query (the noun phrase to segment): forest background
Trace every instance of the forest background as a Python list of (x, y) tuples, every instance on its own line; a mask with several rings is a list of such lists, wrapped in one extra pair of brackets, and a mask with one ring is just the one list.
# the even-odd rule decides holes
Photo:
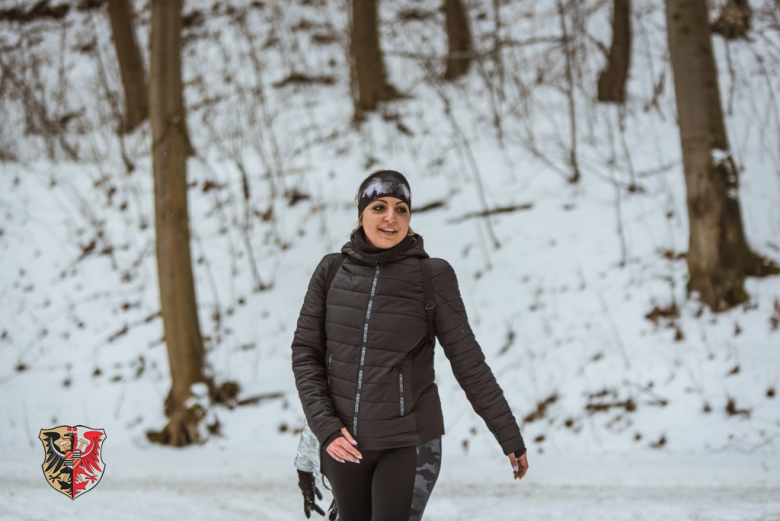
[[(372, 169), (391, 168), (408, 175), (414, 194), (413, 228), (424, 236), (427, 252), (454, 265), (473, 328), (519, 422), (540, 481), (526, 484), (535, 494), (513, 487), (547, 519), (564, 475), (584, 486), (625, 484), (632, 458), (654, 462), (636, 484), (660, 477), (670, 462), (687, 461), (680, 483), (697, 484), (675, 510), (662, 511), (675, 480), (655, 497), (624, 491), (628, 510), (612, 509), (615, 520), (653, 511), (669, 518), (713, 517), (708, 500), (724, 519), (780, 519), (778, 468), (780, 330), (780, 10), (775, 0), (368, 1), (20, 1), (0, 0), (0, 300), (0, 427), (7, 448), (19, 454), (3, 478), (27, 491), (6, 497), (9, 518), (27, 518), (22, 502), (34, 497), (43, 512), (58, 500), (40, 477), (39, 429), (78, 424), (107, 429), (106, 455), (127, 453), (114, 482), (120, 491), (147, 478), (144, 464), (184, 469), (157, 477), (160, 510), (172, 493), (169, 487), (207, 461), (210, 476), (247, 495), (246, 516), (293, 519), (300, 510), (292, 459), (303, 419), (290, 367), (290, 341), (308, 280), (321, 255), (340, 249), (355, 224), (355, 188)], [(462, 485), (478, 478), (490, 484), (505, 463), (492, 436), (471, 409), (439, 349), (436, 372), (445, 407), (445, 452), (461, 466), (444, 479), (440, 504), (432, 500), (430, 519), (491, 518), (488, 498), (502, 509), (513, 493), (499, 487), (471, 498)], [(605, 519), (600, 497), (567, 495), (560, 516), (586, 512)], [(605, 464), (599, 475), (577, 474), (574, 456)], [(708, 471), (721, 460), (742, 489)], [(208, 520), (228, 506), (195, 509)], [(247, 454), (233, 467), (223, 455)], [(258, 492), (242, 489), (260, 475)]]

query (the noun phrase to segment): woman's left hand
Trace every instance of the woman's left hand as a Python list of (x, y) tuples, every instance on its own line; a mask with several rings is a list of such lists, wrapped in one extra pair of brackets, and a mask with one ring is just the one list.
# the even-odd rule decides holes
[(519, 459), (513, 454), (509, 454), (509, 458), (512, 466), (514, 475), (514, 479), (522, 479), (525, 475), (529, 467), (527, 459), (527, 450)]

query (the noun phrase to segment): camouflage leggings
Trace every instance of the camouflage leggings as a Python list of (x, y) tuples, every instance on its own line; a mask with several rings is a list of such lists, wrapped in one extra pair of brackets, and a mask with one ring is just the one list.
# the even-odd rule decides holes
[(441, 438), (437, 438), (417, 447), (416, 446), (417, 460), (415, 483), (410, 517), (410, 521), (420, 521), (430, 496), (437, 480), (441, 465)]
[(323, 449), (321, 455), (322, 470), (332, 485), (337, 504), (340, 521), (365, 520), (401, 520), (420, 521), (438, 476), (441, 464), (441, 439), (437, 438), (420, 446), (384, 451), (363, 451), (363, 459), (359, 465), (335, 462)]

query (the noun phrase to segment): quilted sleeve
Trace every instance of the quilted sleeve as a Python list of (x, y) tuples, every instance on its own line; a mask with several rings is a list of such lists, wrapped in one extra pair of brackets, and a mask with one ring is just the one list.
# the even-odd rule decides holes
[(327, 389), (325, 356), (326, 350), (325, 321), (325, 306), (326, 298), (324, 287), (329, 267), (339, 254), (329, 254), (322, 259), (311, 278), (298, 319), (292, 345), (292, 366), (298, 392), (308, 424), (321, 444), (343, 427), (341, 421), (335, 416)]
[(484, 354), (470, 327), (454, 270), (449, 263), (440, 259), (432, 259), (432, 269), (434, 282), (435, 312), (435, 323), (437, 336), (451, 365), (455, 376), (475, 411), (484, 421), (499, 443), (504, 453), (508, 454), (525, 450), (525, 445), (515, 418), (494, 375), (486, 362)]

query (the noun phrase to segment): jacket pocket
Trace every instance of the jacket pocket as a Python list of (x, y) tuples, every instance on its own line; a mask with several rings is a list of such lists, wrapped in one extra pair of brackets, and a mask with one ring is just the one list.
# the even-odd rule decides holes
[(405, 416), (404, 384), (403, 365), (399, 365), (397, 369), (398, 369), (399, 396), (400, 416)]

